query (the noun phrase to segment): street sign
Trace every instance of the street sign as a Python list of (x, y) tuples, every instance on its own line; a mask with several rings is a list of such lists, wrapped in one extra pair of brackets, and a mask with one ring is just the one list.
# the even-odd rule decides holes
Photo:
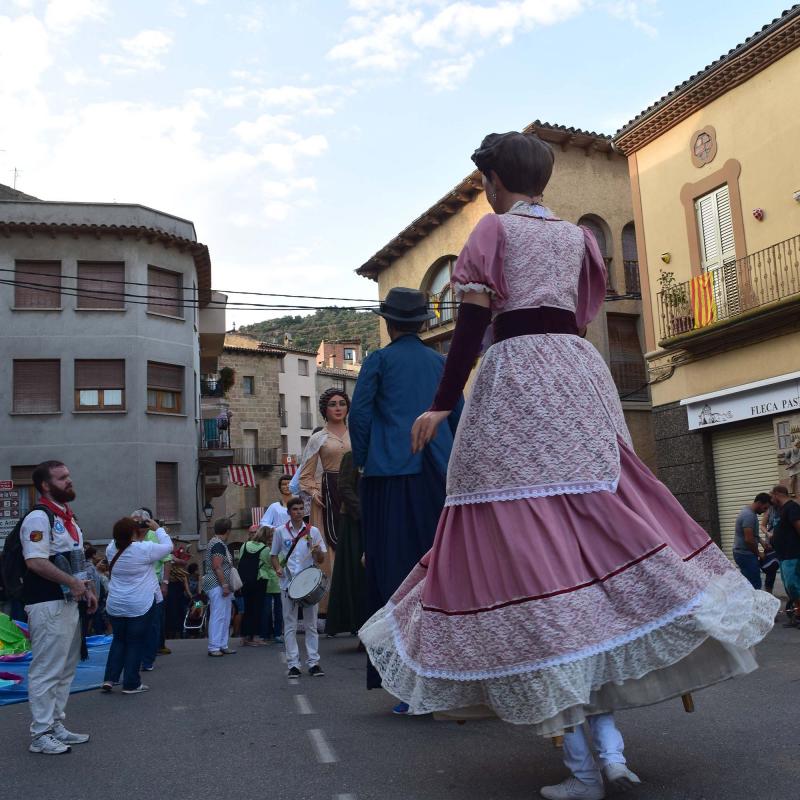
[[(7, 536), (18, 522), (20, 510), (18, 490), (7, 490), (4, 488), (0, 493), (0, 537)], [(9, 484), (13, 486), (13, 481), (2, 481), (0, 487)]]
[(0, 480), (0, 491), (5, 490), (13, 490), (14, 486), (13, 480)]

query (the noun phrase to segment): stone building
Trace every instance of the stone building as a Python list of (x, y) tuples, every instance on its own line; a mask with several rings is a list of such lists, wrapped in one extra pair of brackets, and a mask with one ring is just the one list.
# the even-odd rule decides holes
[(357, 371), (360, 367), (362, 360), (362, 343), (360, 337), (349, 339), (327, 340), (321, 340), (317, 353), (317, 367), (344, 370), (348, 369)]
[[(35, 501), (31, 469), (43, 460), (60, 459), (70, 467), (77, 493), (75, 509), (88, 540), (108, 541), (114, 521), (142, 505), (152, 508), (174, 534), (195, 539), (203, 528), (202, 499), (198, 492), (200, 425), (199, 378), (201, 370), (215, 369), (224, 334), (225, 296), (211, 291), (211, 263), (208, 247), (198, 242), (193, 222), (139, 205), (40, 201), (5, 190), (0, 195), (0, 272), (6, 285), (0, 287), (0, 413), (4, 418), (0, 449), (0, 479), (13, 479), (20, 514)], [(15, 521), (8, 515), (0, 519), (0, 538)]]
[[(612, 150), (611, 137), (536, 121), (525, 129), (553, 145), (555, 156), (553, 176), (545, 191), (545, 202), (559, 217), (588, 226), (595, 234), (609, 270), (607, 301), (587, 336), (607, 360), (621, 395), (625, 415), (638, 455), (652, 467), (656, 466), (650, 414), (650, 403), (642, 345), (641, 292), (639, 282), (635, 228), (627, 166), (624, 158)], [(476, 223), (491, 210), (483, 190), (480, 173), (475, 170), (416, 219), (358, 269), (358, 273), (377, 282), (381, 301), (393, 286), (417, 287), (426, 293), (437, 316), (426, 327), (422, 335), (429, 345), (446, 354), (453, 333), (455, 314), (450, 277), (457, 256)], [(388, 342), (385, 326), (381, 321), (381, 342)]]
[(745, 504), (780, 480), (791, 483), (792, 450), (800, 445), (800, 183), (797, 152), (800, 133), (797, 99), (800, 94), (800, 6), (796, 6), (681, 84), (616, 133), (614, 146), (628, 157), (644, 302), (644, 329), (651, 381), (660, 476), (693, 516), (730, 555), (736, 514)]

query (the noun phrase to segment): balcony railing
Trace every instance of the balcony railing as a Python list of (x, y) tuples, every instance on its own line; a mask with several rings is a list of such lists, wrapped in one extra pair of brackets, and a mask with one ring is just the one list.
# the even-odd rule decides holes
[(201, 448), (206, 450), (225, 449), (230, 449), (230, 439), (229, 430), (219, 430), (218, 419), (202, 419), (202, 431)]
[(200, 384), (200, 389), (201, 397), (223, 397), (222, 386), (220, 382), (214, 379), (201, 379)]
[(452, 288), (448, 285), (440, 293), (428, 293), (428, 305), (430, 310), (434, 312), (435, 316), (426, 322), (424, 328), (428, 330), (431, 330), (454, 321), (457, 316), (457, 308), (454, 298)]
[(625, 285), (626, 294), (641, 296), (641, 288), (639, 270), (639, 264), (638, 260), (623, 260)]
[(235, 448), (233, 460), (237, 464), (245, 464), (256, 467), (263, 467), (274, 466), (280, 464), (278, 453), (278, 448)]
[(309, 412), (300, 412), (300, 425), (301, 429), (306, 429), (311, 430), (314, 426), (314, 422), (313, 415)]
[(715, 323), (735, 318), (753, 310), (800, 294), (800, 234), (742, 258), (731, 261), (690, 280), (676, 285), (669, 290), (659, 292), (657, 298), (660, 338), (667, 339), (704, 328)]

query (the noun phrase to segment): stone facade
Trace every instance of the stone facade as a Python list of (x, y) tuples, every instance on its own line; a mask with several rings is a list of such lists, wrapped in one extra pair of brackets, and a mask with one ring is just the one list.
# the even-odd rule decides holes
[(317, 355), (317, 364), (319, 368), (338, 369), (358, 369), (362, 361), (362, 346), (360, 338), (332, 340), (321, 340)]

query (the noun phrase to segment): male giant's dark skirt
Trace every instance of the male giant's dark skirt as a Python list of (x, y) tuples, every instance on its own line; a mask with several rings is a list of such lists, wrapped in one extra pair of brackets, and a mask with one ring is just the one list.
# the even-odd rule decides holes
[[(438, 471), (427, 448), (423, 457), (421, 474), (412, 475), (362, 478), (360, 484), (362, 527), (366, 559), (367, 599), (367, 618), (386, 604), (402, 582), (424, 554), (431, 548), (446, 496), (446, 475)], [(380, 688), (382, 679), (369, 661), (367, 675), (367, 689)]]

